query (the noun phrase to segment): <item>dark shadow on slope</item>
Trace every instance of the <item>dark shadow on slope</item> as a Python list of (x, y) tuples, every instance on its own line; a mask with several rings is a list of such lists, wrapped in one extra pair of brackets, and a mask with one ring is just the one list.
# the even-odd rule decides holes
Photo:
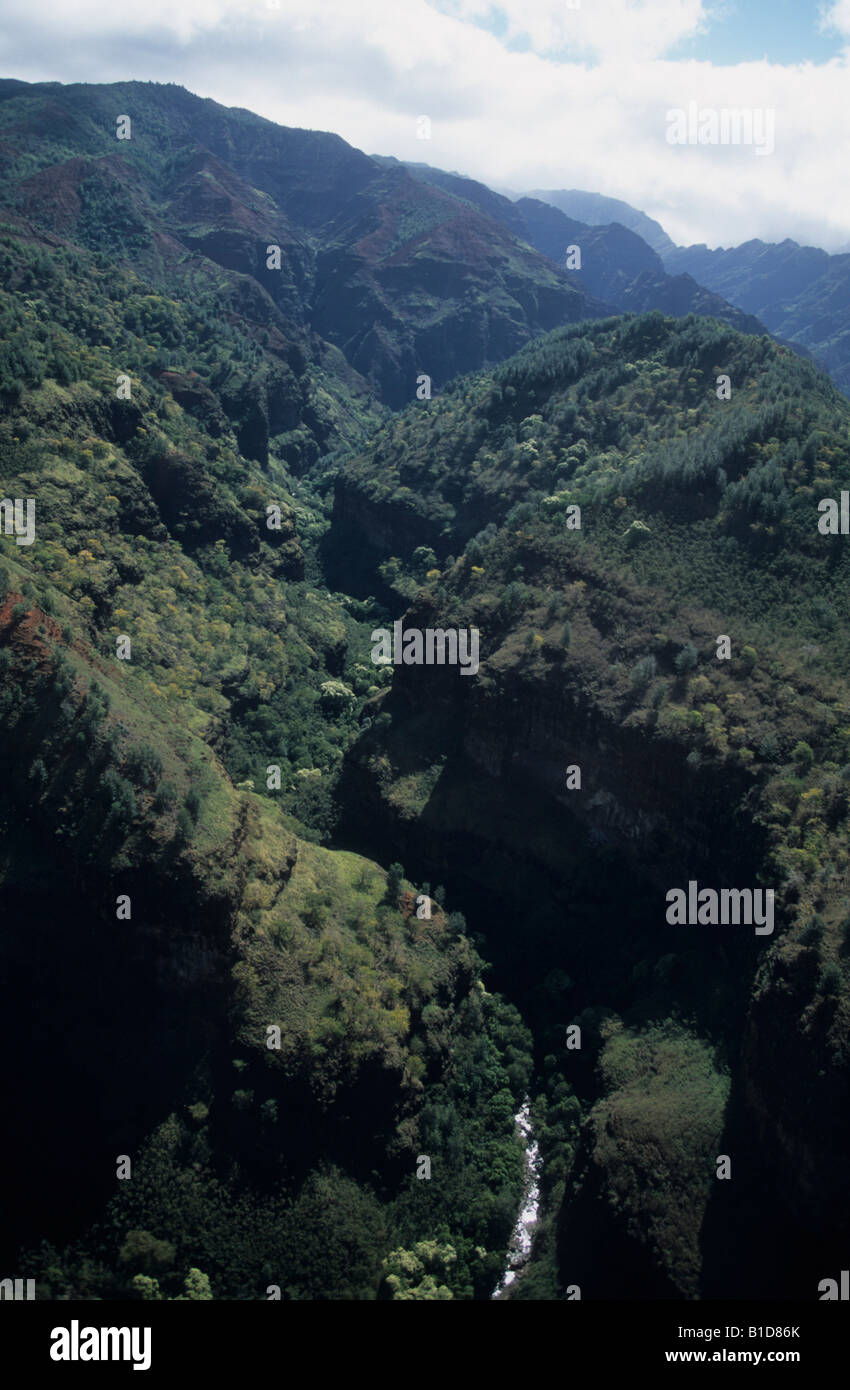
[(714, 1181), (699, 1237), (702, 1256), (702, 1297), (706, 1299), (779, 1299), (811, 1301), (817, 1297), (817, 1283), (846, 1261), (846, 1244), (839, 1232), (815, 1234), (791, 1211), (754, 1130), (752, 1116), (747, 1112), (739, 1079), (735, 1075), (727, 1110), (725, 1127), (718, 1152), (731, 1157), (731, 1179)]
[[(201, 1057), (216, 1041), (225, 1021), (226, 985), (212, 923), (206, 939), (182, 934), (175, 920), (175, 902), (156, 898), (141, 874), (129, 875), (119, 890), (132, 894), (133, 920), (115, 920), (115, 888), (95, 878), (79, 880), (48, 843), (15, 835), (7, 822), (7, 851), (16, 868), (15, 882), (5, 881), (1, 1009), (5, 1030), (4, 1110), (9, 1124), (0, 1162), (4, 1268), (11, 1268), (18, 1244), (30, 1245), (45, 1237), (58, 1245), (80, 1233), (117, 1189), (117, 1156), (127, 1153), (133, 1161), (149, 1130), (187, 1099), (185, 1085)], [(9, 838), (19, 841), (9, 852)]]

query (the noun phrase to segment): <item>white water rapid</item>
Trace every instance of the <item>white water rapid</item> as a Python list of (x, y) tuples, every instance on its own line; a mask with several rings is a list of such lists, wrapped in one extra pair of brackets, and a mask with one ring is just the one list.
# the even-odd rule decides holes
[(505, 1270), (499, 1284), (491, 1297), (495, 1299), (501, 1297), (516, 1279), (519, 1271), (527, 1262), (530, 1256), (534, 1231), (539, 1217), (541, 1157), (538, 1144), (533, 1135), (530, 1113), (530, 1099), (526, 1096), (519, 1111), (514, 1117), (517, 1131), (521, 1136), (525, 1152), (525, 1163), (523, 1193), (520, 1210), (510, 1239)]

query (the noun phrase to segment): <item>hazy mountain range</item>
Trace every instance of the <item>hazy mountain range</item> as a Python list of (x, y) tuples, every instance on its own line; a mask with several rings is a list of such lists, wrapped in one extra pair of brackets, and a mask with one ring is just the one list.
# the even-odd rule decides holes
[(578, 191), (537, 191), (530, 195), (588, 223), (617, 222), (641, 236), (660, 256), (665, 270), (674, 278), (685, 274), (746, 313), (757, 317), (775, 336), (810, 354), (831, 374), (844, 393), (850, 393), (850, 260), (847, 247), (834, 254), (787, 239), (777, 245), (756, 239), (737, 247), (709, 250), (704, 244), (677, 248), (658, 223), (621, 201)]

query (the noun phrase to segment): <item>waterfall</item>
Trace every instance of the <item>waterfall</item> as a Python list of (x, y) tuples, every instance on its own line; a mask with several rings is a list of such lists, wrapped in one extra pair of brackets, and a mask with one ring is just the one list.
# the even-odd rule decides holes
[(520, 1109), (514, 1117), (516, 1129), (522, 1140), (524, 1151), (524, 1172), (523, 1193), (519, 1213), (510, 1239), (505, 1269), (499, 1284), (492, 1295), (493, 1299), (499, 1298), (516, 1279), (518, 1271), (527, 1263), (531, 1253), (534, 1230), (539, 1219), (541, 1158), (538, 1144), (533, 1135), (530, 1113), (530, 1098), (526, 1096)]

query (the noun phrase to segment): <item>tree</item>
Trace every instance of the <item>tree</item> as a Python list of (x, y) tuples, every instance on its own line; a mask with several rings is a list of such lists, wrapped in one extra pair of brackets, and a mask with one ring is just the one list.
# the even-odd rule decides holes
[(677, 655), (674, 661), (674, 665), (676, 670), (680, 675), (685, 676), (696, 667), (698, 660), (698, 652), (691, 642), (685, 644)]
[(397, 862), (393, 862), (389, 867), (387, 875), (386, 891), (385, 900), (393, 905), (397, 905), (404, 877), (404, 870), (401, 864)]
[(374, 1299), (380, 1282), (382, 1257), (388, 1243), (384, 1211), (375, 1196), (336, 1168), (312, 1172), (305, 1181), (289, 1218), (291, 1234), (290, 1245), (289, 1296), (301, 1299)]
[(631, 684), (634, 689), (639, 691), (645, 689), (655, 677), (657, 669), (656, 658), (650, 654), (640, 659), (632, 669), (631, 678)]
[(456, 1252), (451, 1245), (440, 1245), (434, 1240), (416, 1242), (412, 1250), (396, 1249), (383, 1261), (384, 1282), (394, 1301), (444, 1301), (453, 1299), (453, 1294), (446, 1284), (438, 1284), (437, 1279), (445, 1276), (457, 1262)]
[(36, 795), (40, 795), (48, 785), (49, 777), (45, 764), (41, 758), (36, 758), (30, 768), (29, 776), (35, 786), (36, 791)]
[(500, 602), (500, 609), (505, 618), (510, 621), (521, 613), (527, 601), (527, 590), (525, 586), (517, 581), (511, 581), (504, 590)]
[(175, 1247), (171, 1242), (158, 1239), (148, 1231), (141, 1229), (134, 1229), (129, 1231), (119, 1251), (119, 1261), (123, 1264), (131, 1264), (149, 1273), (155, 1269), (166, 1268), (173, 1263), (175, 1256)]
[(176, 817), (175, 828), (174, 841), (176, 845), (181, 846), (187, 844), (191, 838), (193, 831), (193, 822), (187, 810), (183, 807), (178, 812)]
[(175, 1301), (211, 1301), (213, 1297), (210, 1285), (209, 1276), (193, 1266), (188, 1272), (184, 1281), (185, 1294), (179, 1296)]
[(756, 666), (758, 659), (758, 655), (755, 649), (751, 646), (746, 646), (742, 649), (741, 656), (741, 660), (745, 671), (750, 674)]
[(130, 1286), (137, 1296), (144, 1301), (162, 1301), (162, 1296), (157, 1279), (146, 1275), (136, 1274), (130, 1282)]
[(437, 566), (437, 558), (432, 548), (425, 546), (419, 546), (414, 551), (412, 557), (412, 564), (414, 571), (420, 578), (424, 577), (427, 572)]
[(480, 566), (484, 557), (484, 553), (482, 545), (476, 538), (472, 538), (467, 544), (465, 550), (466, 557), (471, 565)]

